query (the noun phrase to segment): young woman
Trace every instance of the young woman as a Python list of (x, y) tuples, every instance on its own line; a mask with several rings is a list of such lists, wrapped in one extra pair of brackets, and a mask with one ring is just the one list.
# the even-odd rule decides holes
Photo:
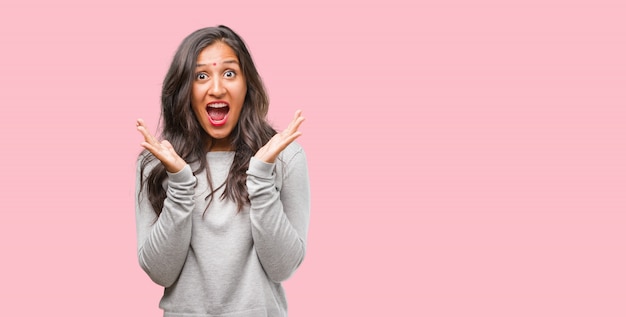
[(287, 302), (281, 283), (293, 274), (304, 258), (309, 220), (310, 196), (306, 158), (302, 148), (294, 140), (301, 135), (299, 128), (304, 119), (299, 110), (285, 130), (278, 133), (267, 123), (268, 97), (251, 57), (242, 39), (228, 27), (219, 26), (197, 30), (184, 39), (177, 51), (163, 83), (161, 116), (162, 124), (161, 141), (153, 137), (142, 120), (137, 120), (137, 130), (145, 137), (141, 145), (145, 148), (138, 162), (136, 211), (139, 264), (152, 280), (165, 288), (160, 305), (167, 317), (214, 316), (287, 316)]

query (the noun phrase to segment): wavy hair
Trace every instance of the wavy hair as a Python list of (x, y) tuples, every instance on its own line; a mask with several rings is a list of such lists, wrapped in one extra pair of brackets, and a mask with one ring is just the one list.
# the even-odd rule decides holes
[[(240, 212), (249, 201), (246, 184), (246, 173), (250, 159), (276, 132), (266, 120), (269, 104), (267, 93), (244, 41), (231, 29), (222, 25), (215, 27), (209, 27), (197, 30), (186, 37), (179, 46), (163, 82), (161, 98), (161, 112), (160, 123), (162, 127), (161, 138), (169, 141), (177, 153), (191, 166), (198, 166), (193, 170), (194, 176), (205, 170), (210, 190), (207, 199), (210, 203), (215, 192), (223, 186), (226, 187), (220, 199), (230, 199), (236, 203)], [(226, 182), (214, 189), (205, 153), (211, 149), (212, 139), (202, 128), (191, 107), (192, 84), (198, 56), (202, 50), (216, 42), (222, 42), (229, 46), (237, 55), (247, 86), (246, 95), (238, 122), (229, 136), (235, 155)], [(149, 201), (158, 217), (163, 207), (166, 194), (163, 184), (167, 177), (166, 170), (162, 164), (157, 164), (144, 176), (146, 169), (156, 158), (145, 149), (141, 155), (140, 172), (141, 186), (140, 193), (145, 188)]]

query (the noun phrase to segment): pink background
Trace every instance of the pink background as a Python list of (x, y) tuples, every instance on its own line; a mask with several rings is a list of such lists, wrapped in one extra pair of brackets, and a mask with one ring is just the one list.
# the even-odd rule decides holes
[(133, 202), (135, 161), (141, 139), (133, 124), (141, 116), (156, 129), (161, 80), (182, 37), (201, 27), (225, 23), (243, 35), (271, 94), (271, 121), (281, 129), (299, 107), (307, 118), (300, 141), (308, 152), (313, 199), (308, 255), (300, 269), (286, 284), (291, 316), (626, 316), (626, 4), (622, 0), (408, 1), (248, 1), (87, 1), (2, 0), (0, 7), (0, 129), (2, 178), (0, 234), (1, 271), (0, 316), (159, 316), (160, 290), (137, 265)]

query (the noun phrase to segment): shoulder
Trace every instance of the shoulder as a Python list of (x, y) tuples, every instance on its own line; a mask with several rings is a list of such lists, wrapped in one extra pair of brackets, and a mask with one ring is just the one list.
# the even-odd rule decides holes
[(299, 154), (304, 155), (304, 148), (298, 143), (294, 141), (290, 144), (283, 150), (279, 156), (283, 158), (288, 160), (293, 157), (299, 155)]
[(285, 148), (279, 155), (276, 162), (275, 170), (279, 177), (280, 178), (286, 177), (293, 173), (299, 174), (302, 172), (306, 172), (308, 168), (307, 165), (307, 161), (305, 152), (303, 148), (298, 142), (293, 142)]
[(154, 162), (155, 157), (148, 151), (147, 150), (143, 150), (138, 156), (136, 160), (136, 161), (137, 170), (150, 170), (154, 168), (156, 162)]
[(140, 169), (144, 169), (148, 171), (153, 169), (159, 162), (149, 151), (145, 150), (143, 150), (138, 156), (136, 162), (137, 168)]
[(303, 147), (298, 143), (294, 141), (290, 144), (279, 154), (278, 159), (277, 161), (283, 164), (287, 165), (294, 159), (298, 157), (305, 159), (305, 153)]

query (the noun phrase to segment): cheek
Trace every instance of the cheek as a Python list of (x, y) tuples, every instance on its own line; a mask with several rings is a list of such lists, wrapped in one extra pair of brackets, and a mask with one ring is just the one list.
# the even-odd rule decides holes
[(196, 119), (199, 123), (202, 123), (203, 121), (203, 117), (204, 117), (201, 110), (197, 107), (194, 106), (193, 109), (193, 114)]
[(198, 86), (194, 86), (192, 90), (191, 95), (192, 103), (196, 103), (200, 101), (198, 100), (202, 100), (202, 96), (203, 96), (201, 89), (202, 88)]
[(240, 88), (239, 94), (242, 104), (245, 99), (247, 94), (247, 87), (244, 83)]
[(192, 98), (191, 107), (195, 115), (198, 116), (199, 112), (200, 114), (201, 109), (200, 105), (196, 100)]
[(195, 89), (193, 89), (191, 95), (191, 106), (193, 111), (196, 115), (196, 117), (199, 113), (204, 112), (203, 95), (200, 93)]

